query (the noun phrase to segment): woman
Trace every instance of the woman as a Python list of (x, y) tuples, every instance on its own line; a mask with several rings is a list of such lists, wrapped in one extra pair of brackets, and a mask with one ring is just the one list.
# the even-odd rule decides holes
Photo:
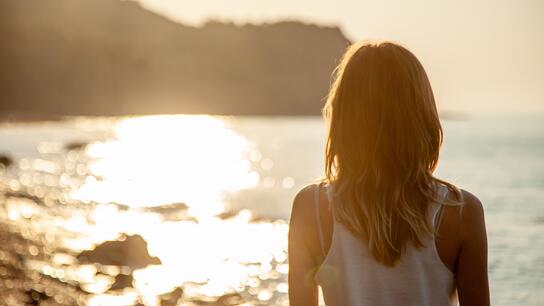
[(393, 42), (355, 44), (349, 48), (339, 66), (324, 111), (329, 126), (326, 147), (325, 178), (318, 184), (307, 186), (298, 193), (293, 204), (289, 236), (289, 297), (291, 306), (313, 306), (318, 304), (318, 286), (321, 286), (326, 306), (395, 306), (399, 305), (438, 306), (455, 304), (481, 306), (490, 305), (487, 270), (487, 239), (482, 205), (476, 196), (432, 175), (437, 165), (443, 135), (430, 83), (421, 64), (410, 51)]

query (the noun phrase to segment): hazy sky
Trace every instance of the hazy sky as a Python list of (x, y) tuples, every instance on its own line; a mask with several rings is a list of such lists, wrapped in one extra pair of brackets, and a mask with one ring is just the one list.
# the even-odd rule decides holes
[(353, 40), (372, 39), (384, 39), (397, 41), (411, 49), (422, 61), (431, 79), (439, 107), (443, 110), (478, 112), (544, 112), (544, 0), (460, 0), (452, 1), (389, 0), (375, 1), (352, 0), (184, 0), (139, 0), (143, 6), (182, 23), (198, 25), (210, 18), (234, 21), (238, 23), (274, 21), (281, 19), (298, 19), (308, 22), (340, 26), (348, 38)]

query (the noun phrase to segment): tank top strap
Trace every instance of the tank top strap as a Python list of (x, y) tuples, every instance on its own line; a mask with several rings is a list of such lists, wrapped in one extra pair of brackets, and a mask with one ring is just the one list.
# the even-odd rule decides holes
[(439, 188), (438, 195), (438, 200), (435, 204), (439, 205), (433, 217), (433, 225), (435, 230), (438, 230), (439, 227), (442, 219), (443, 210), (444, 204), (445, 206), (444, 201), (446, 199), (448, 192), (449, 194), (449, 189), (445, 186), (438, 185), (440, 189)]
[(315, 215), (319, 240), (320, 248), (323, 256), (325, 256), (326, 255), (324, 243), (324, 238), (322, 226), (321, 222), (320, 203), (320, 191), (321, 183), (318, 183), (315, 189), (314, 196)]

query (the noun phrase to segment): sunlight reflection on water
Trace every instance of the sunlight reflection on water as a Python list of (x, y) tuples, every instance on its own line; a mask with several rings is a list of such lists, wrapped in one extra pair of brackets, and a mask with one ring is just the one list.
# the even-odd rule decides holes
[[(88, 144), (82, 151), (87, 157), (86, 169), (78, 168), (76, 174), (83, 175), (82, 183), (72, 188), (69, 194), (71, 200), (95, 204), (90, 211), (73, 211), (67, 219), (61, 222), (65, 230), (77, 234), (62, 238), (62, 245), (76, 251), (85, 250), (102, 241), (116, 239), (123, 234), (140, 235), (146, 240), (150, 255), (159, 257), (162, 263), (133, 271), (132, 287), (113, 293), (108, 290), (121, 270), (106, 267), (110, 276), (98, 273), (91, 265), (82, 265), (68, 272), (65, 278), (84, 283), (85, 290), (97, 293), (88, 300), (89, 305), (118, 305), (142, 302), (148, 305), (159, 305), (158, 296), (182, 286), (185, 298), (219, 297), (229, 293), (245, 294), (244, 300), (266, 303), (285, 304), (287, 263), (286, 244), (288, 226), (284, 220), (256, 222), (248, 209), (228, 213), (225, 195), (256, 187), (260, 182), (260, 175), (253, 169), (255, 165), (270, 169), (274, 163), (269, 159), (260, 160), (262, 156), (247, 139), (229, 129), (225, 121), (217, 117), (178, 115), (161, 115), (121, 119), (111, 127), (112, 137), (105, 140)], [(187, 215), (171, 220), (165, 214), (149, 211), (153, 206), (180, 204), (187, 207)], [(287, 188), (292, 188), (293, 180), (289, 177), (281, 182)], [(59, 183), (69, 185), (70, 179), (60, 174)], [(40, 166), (53, 170), (54, 166), (44, 162), (27, 168)], [(35, 263), (37, 269), (55, 269), (46, 264)], [(275, 292), (280, 292), (280, 298), (274, 300)], [(67, 156), (68, 160), (76, 160), (76, 156)]]
[(133, 206), (145, 206), (181, 202), (187, 203), (195, 214), (216, 214), (222, 211), (222, 195), (226, 192), (234, 192), (255, 186), (259, 180), (257, 172), (251, 170), (251, 163), (248, 159), (251, 146), (246, 139), (227, 128), (222, 120), (206, 116), (163, 115), (131, 118), (120, 121), (114, 128), (114, 139), (103, 143), (93, 143), (87, 149), (87, 153), (92, 160), (88, 169), (96, 176), (89, 176), (81, 188), (72, 193), (73, 198), (84, 201), (90, 200), (102, 203), (113, 202)]

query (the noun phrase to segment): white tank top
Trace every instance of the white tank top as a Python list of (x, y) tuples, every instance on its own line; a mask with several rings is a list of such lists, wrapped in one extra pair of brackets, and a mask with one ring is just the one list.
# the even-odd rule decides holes
[[(388, 267), (376, 261), (371, 254), (367, 245), (353, 234), (341, 223), (333, 219), (333, 233), (329, 251), (325, 255), (319, 210), (319, 188), (316, 188), (316, 215), (318, 223), (318, 229), (322, 250), (325, 257), (315, 276), (316, 283), (321, 286), (326, 306), (446, 306), (457, 305), (455, 290), (454, 274), (446, 267), (439, 257), (435, 244), (434, 237), (429, 235), (424, 241), (425, 247), (417, 249), (410, 244), (398, 263), (393, 267)], [(447, 187), (440, 185), (438, 189), (439, 200), (429, 205), (429, 221), (437, 228), (440, 220), (439, 215), (442, 205), (436, 202), (443, 202), (448, 191)], [(332, 203), (332, 190), (329, 184), (326, 191), (330, 203)]]

